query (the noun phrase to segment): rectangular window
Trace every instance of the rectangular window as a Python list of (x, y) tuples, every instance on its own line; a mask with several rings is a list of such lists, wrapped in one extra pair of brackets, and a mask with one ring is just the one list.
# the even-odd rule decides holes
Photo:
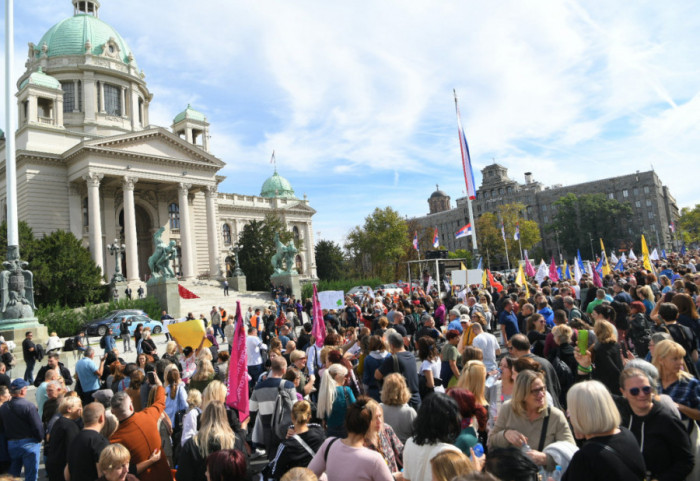
[(648, 217), (649, 219), (653, 219), (654, 217), (654, 213), (653, 211), (649, 211), (648, 213)]
[(646, 202), (646, 206), (651, 207), (652, 205), (652, 201), (649, 199), (647, 199)]
[(121, 92), (119, 87), (108, 84), (104, 84), (105, 106), (105, 110), (107, 115), (122, 116), (121, 96)]
[(639, 192), (638, 188), (634, 188), (633, 190), (633, 194), (636, 196), (637, 196)]
[(547, 205), (545, 204), (544, 206), (543, 204), (541, 208), (543, 212), (546, 212), (547, 210)]
[(637, 208), (641, 208), (641, 202), (639, 201), (635, 201), (635, 207)]
[(544, 223), (548, 223), (549, 221), (548, 215), (547, 217), (546, 214), (543, 218)]
[(623, 190), (623, 197), (626, 198), (630, 195), (629, 194), (628, 190), (624, 189), (626, 190)]
[(75, 100), (76, 101), (75, 89), (75, 85), (73, 81), (68, 81), (66, 82), (61, 82), (61, 87), (64, 92), (63, 97), (63, 112), (72, 112), (77, 109), (76, 108)]
[(608, 193), (609, 200), (610, 198), (611, 200), (614, 199), (614, 193)]
[(651, 230), (652, 231), (656, 231), (656, 226), (655, 224), (651, 224), (650, 228)]
[(650, 191), (649, 186), (644, 186), (644, 192), (645, 194), (649, 194)]

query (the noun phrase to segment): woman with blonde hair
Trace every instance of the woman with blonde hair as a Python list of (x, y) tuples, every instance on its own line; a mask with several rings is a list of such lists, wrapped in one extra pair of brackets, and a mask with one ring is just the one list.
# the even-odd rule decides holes
[(489, 405), (485, 395), (485, 384), (487, 373), (486, 367), (482, 361), (472, 360), (465, 365), (458, 381), (456, 387), (466, 389), (473, 393), (477, 402), (483, 406)]
[(399, 440), (391, 426), (385, 423), (382, 409), (379, 403), (372, 399), (367, 402), (366, 406), (374, 411), (373, 420), (370, 429), (365, 436), (365, 447), (378, 452), (382, 455), (391, 472), (398, 472), (403, 466), (403, 456), (404, 444)]
[(461, 452), (453, 451), (443, 451), (430, 460), (433, 481), (452, 481), (455, 477), (468, 474), (472, 472), (477, 471), (468, 457)]
[(98, 469), (103, 475), (97, 481), (138, 481), (137, 477), (129, 473), (129, 466), (131, 457), (129, 449), (118, 443), (108, 445), (101, 451), (97, 465)]
[(317, 408), (317, 416), (322, 420), (328, 436), (344, 437), (348, 434), (344, 425), (344, 421), (348, 406), (356, 401), (355, 397), (352, 391), (349, 387), (344, 386), (345, 378), (348, 371), (342, 364), (332, 364), (323, 374), (320, 385)]
[(189, 385), (190, 388), (199, 389), (202, 393), (209, 384), (214, 380), (215, 374), (214, 368), (210, 360), (206, 359), (198, 359), (196, 362), (196, 370), (190, 380)]
[(141, 352), (152, 359), (153, 361), (157, 361), (158, 359), (157, 349), (155, 343), (151, 338), (151, 332), (150, 328), (145, 328), (142, 332), (142, 336), (138, 346), (137, 347), (137, 352), (139, 352), (139, 346)]
[(644, 459), (640, 451), (640, 447), (635, 438), (626, 428), (620, 428), (621, 419), (617, 408), (606, 386), (598, 381), (586, 381), (574, 385), (569, 391), (567, 398), (568, 410), (573, 428), (577, 438), (586, 440), (581, 449), (574, 454), (562, 479), (568, 481), (606, 481), (612, 479), (623, 481), (644, 480), (646, 475)]
[(408, 404), (411, 398), (411, 394), (408, 388), (404, 377), (398, 373), (391, 373), (384, 378), (383, 388), (381, 394), (381, 409), (382, 407), (385, 422), (392, 427), (398, 438), (403, 444), (413, 433), (413, 423), (416, 417), (416, 410)]
[(240, 421), (239, 415), (236, 409), (229, 408), (226, 404), (227, 388), (225, 384), (217, 380), (215, 380), (207, 385), (202, 394), (201, 411), (205, 410), (208, 404), (214, 401), (218, 401), (222, 403), (226, 406), (226, 413), (229, 425), (235, 434), (240, 437), (245, 437), (245, 430), (250, 420), (249, 416), (242, 424)]
[[(185, 442), (194, 435), (197, 433), (197, 418), (201, 415), (202, 395), (200, 391), (196, 389), (190, 389), (188, 393), (187, 400), (188, 409), (183, 419), (182, 428), (182, 432), (180, 440), (180, 446), (184, 446)], [(178, 442), (174, 438), (173, 442)]]
[(547, 407), (545, 379), (543, 373), (529, 370), (525, 370), (517, 374), (512, 400), (503, 403), (494, 426), (489, 433), (488, 442), (489, 449), (513, 446), (517, 448), (530, 447), (527, 454), (537, 466), (544, 466), (547, 471), (553, 471), (556, 466), (554, 458), (550, 455), (543, 452), (545, 447), (553, 442), (562, 441), (575, 444), (574, 440), (564, 413), (556, 407)]
[[(674, 341), (664, 340), (655, 345), (652, 362), (659, 372), (660, 380), (660, 393), (669, 395), (676, 403), (681, 414), (683, 421), (690, 426), (690, 420), (700, 421), (700, 381), (689, 374), (685, 369), (684, 357), (687, 353), (682, 346)], [(697, 431), (698, 427), (693, 427), (693, 431)]]
[(216, 451), (234, 449), (245, 452), (245, 440), (235, 435), (229, 425), (224, 404), (219, 401), (212, 401), (204, 409), (201, 419), (201, 426), (197, 434), (189, 439), (185, 444), (180, 455), (176, 477), (176, 481), (206, 481), (206, 465), (205, 461), (210, 454)]

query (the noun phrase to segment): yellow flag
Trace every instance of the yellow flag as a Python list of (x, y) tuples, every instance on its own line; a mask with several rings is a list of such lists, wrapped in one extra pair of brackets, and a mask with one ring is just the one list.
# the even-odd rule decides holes
[(607, 256), (603, 242), (602, 238), (600, 238), (600, 241), (603, 259), (603, 263), (602, 270), (603, 276), (610, 274), (611, 274), (611, 269), (609, 265)]
[(486, 270), (483, 270), (482, 273), (482, 284), (484, 287), (485, 289), (487, 286), (487, 275)]
[(515, 282), (518, 286), (522, 287), (524, 286), (525, 288), (526, 294), (529, 298), (529, 291), (525, 274), (524, 273), (522, 264), (520, 264), (517, 276), (516, 277)]
[(205, 336), (205, 329), (203, 323), (200, 319), (196, 319), (188, 321), (175, 323), (168, 326), (169, 333), (181, 346), (185, 347), (189, 346), (195, 349), (199, 346), (203, 339), (202, 347), (208, 347), (212, 345), (210, 341)]
[(460, 270), (467, 270), (466, 266), (462, 263), (464, 262), (460, 262)]
[(654, 272), (653, 269), (651, 262), (650, 257), (649, 251), (646, 243), (644, 235), (642, 235), (641, 238), (641, 245), (643, 257), (643, 265), (645, 269), (651, 272)]

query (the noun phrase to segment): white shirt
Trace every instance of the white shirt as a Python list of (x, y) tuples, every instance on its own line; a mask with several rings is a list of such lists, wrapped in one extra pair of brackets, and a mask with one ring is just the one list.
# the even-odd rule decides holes
[(407, 440), (404, 449), (403, 459), (404, 461), (404, 475), (411, 481), (432, 481), (433, 478), (430, 460), (442, 452), (447, 450), (460, 452), (459, 448), (453, 445), (445, 443), (432, 444), (428, 444), (420, 446), (415, 443), (412, 437)]
[(472, 346), (481, 349), (483, 354), (483, 361), (486, 367), (487, 371), (492, 371), (498, 368), (498, 364), (496, 358), (496, 350), (499, 349), (499, 344), (497, 338), (493, 335), (486, 332), (482, 332), (473, 339)]
[(247, 365), (250, 366), (259, 365), (263, 364), (263, 361), (261, 353), (261, 349), (265, 349), (264, 345), (258, 336), (254, 336), (248, 335), (246, 338), (247, 360)]
[[(440, 379), (441, 366), (441, 362), (439, 357), (432, 361), (426, 360), (423, 361), (420, 367), (420, 373), (422, 376), (424, 371), (432, 371), (433, 379)], [(435, 392), (445, 392), (444, 386), (437, 386), (434, 388)]]

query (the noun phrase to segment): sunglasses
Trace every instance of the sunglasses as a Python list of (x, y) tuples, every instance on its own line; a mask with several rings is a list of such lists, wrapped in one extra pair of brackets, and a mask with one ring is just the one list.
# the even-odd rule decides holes
[(545, 393), (546, 389), (547, 388), (543, 386), (538, 388), (530, 390), (530, 393), (534, 395), (539, 395)]
[(650, 394), (652, 389), (651, 386), (643, 386), (642, 388), (636, 387), (631, 388), (629, 389), (629, 393), (633, 396), (637, 397), (640, 393), (640, 391), (644, 393), (644, 395), (648, 395)]

